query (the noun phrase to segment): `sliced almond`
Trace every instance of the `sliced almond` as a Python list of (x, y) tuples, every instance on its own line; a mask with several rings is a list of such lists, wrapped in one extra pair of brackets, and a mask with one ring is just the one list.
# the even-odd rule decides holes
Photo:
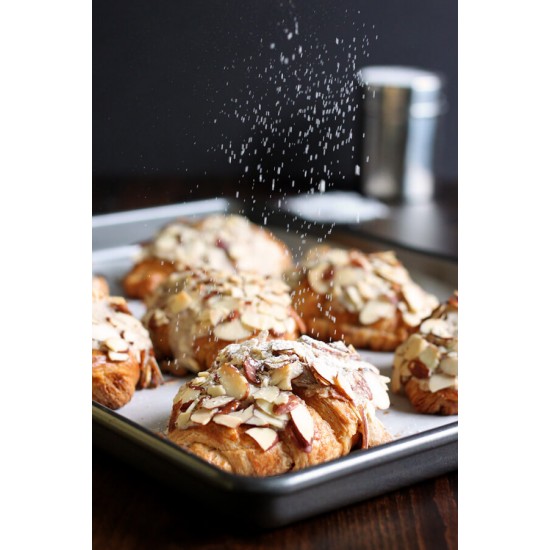
[(213, 422), (230, 427), (235, 427), (241, 424), (246, 422), (253, 416), (254, 412), (254, 405), (250, 405), (248, 408), (240, 411), (236, 411), (225, 414), (219, 414), (213, 417)]
[(367, 300), (372, 300), (379, 296), (380, 293), (378, 288), (366, 281), (357, 281), (356, 286), (358, 291), (362, 297)]
[(211, 307), (208, 311), (208, 321), (214, 326), (215, 326), (228, 316), (231, 312), (231, 310), (219, 307)]
[(193, 413), (190, 417), (191, 421), (201, 425), (206, 425), (212, 418), (215, 413), (215, 410), (210, 410), (202, 408)]
[(387, 388), (387, 385), (390, 381), (390, 379), (375, 372), (366, 369), (363, 374), (367, 382), (372, 395), (372, 400), (376, 408), (384, 410), (390, 407), (390, 401)]
[(273, 316), (266, 314), (259, 313), (251, 310), (247, 310), (242, 314), (241, 319), (242, 324), (247, 328), (254, 330), (267, 330), (271, 328), (274, 324), (275, 320)]
[[(286, 392), (281, 391), (277, 397), (273, 402), (274, 406), (274, 410), (275, 414), (282, 414), (280, 413), (284, 411), (279, 411), (275, 410), (277, 405), (283, 405), (288, 403), (290, 395), (294, 395)], [(289, 411), (285, 411), (283, 412), (287, 412)]]
[(244, 423), (249, 425), (260, 426), (267, 426), (269, 423), (265, 416), (261, 418), (256, 415), (256, 410), (255, 410), (253, 415), (249, 418), (242, 423)]
[(438, 348), (430, 343), (429, 345), (424, 348), (418, 356), (418, 359), (432, 372), (437, 366), (439, 362), (439, 358), (440, 354)]
[(405, 312), (403, 312), (402, 315), (404, 322), (410, 327), (416, 327), (420, 324), (422, 320), (422, 316), (415, 313)]
[(443, 358), (440, 362), (440, 367), (443, 372), (451, 376), (458, 376), (458, 356), (454, 353), (450, 353), (449, 355)]
[(281, 390), (285, 390), (289, 391), (292, 390), (292, 380), (301, 374), (303, 370), (302, 364), (295, 362), (293, 363), (288, 363), (279, 368), (272, 370), (270, 376), (270, 384), (276, 386)]
[(198, 402), (193, 402), (186, 411), (180, 412), (177, 418), (175, 423), (176, 427), (180, 429), (184, 429), (188, 424), (190, 420), (191, 415), (193, 412)]
[(243, 419), (233, 414), (218, 414), (213, 417), (213, 422), (217, 424), (223, 425), (230, 428), (235, 428), (243, 423)]
[(307, 447), (311, 446), (313, 441), (315, 430), (314, 422), (307, 408), (304, 404), (301, 404), (290, 411), (290, 417), (294, 425), (297, 438)]
[(201, 395), (201, 392), (186, 385), (183, 385), (180, 389), (174, 399), (174, 403), (179, 401), (183, 404), (193, 401)]
[(202, 373), (198, 373), (197, 377), (193, 379), (188, 384), (192, 387), (202, 386), (208, 382), (208, 378), (202, 376), (198, 376)]
[(339, 267), (335, 270), (333, 281), (335, 286), (355, 286), (357, 282), (363, 279), (364, 275), (364, 271), (360, 268), (349, 266)]
[(422, 351), (428, 346), (428, 342), (419, 334), (412, 334), (406, 341), (403, 345), (403, 355), (405, 359), (412, 359), (417, 358)]
[(206, 409), (212, 409), (222, 407), (228, 403), (234, 400), (234, 397), (228, 396), (220, 396), (216, 397), (213, 397), (202, 400), (201, 406)]
[(118, 338), (118, 332), (112, 325), (105, 323), (100, 324), (92, 324), (92, 339), (102, 342), (112, 338)]
[(325, 256), (326, 260), (335, 265), (340, 266), (345, 265), (349, 263), (349, 252), (346, 250), (338, 248), (332, 248), (327, 252)]
[(407, 271), (403, 268), (399, 266), (393, 266), (386, 264), (383, 263), (375, 265), (375, 270), (380, 276), (389, 281), (393, 283), (400, 284), (404, 284), (408, 282), (409, 278)]
[(353, 306), (352, 311), (358, 311), (363, 308), (364, 302), (358, 290), (355, 286), (344, 286), (344, 292), (347, 297)]
[(249, 384), (244, 376), (240, 373), (238, 369), (228, 363), (225, 363), (220, 367), (218, 372), (221, 384), (225, 388), (226, 394), (239, 400), (244, 398), (249, 394), (250, 388)]
[(247, 380), (251, 383), (256, 385), (260, 384), (260, 380), (257, 375), (257, 371), (261, 366), (262, 363), (248, 356), (243, 362), (243, 366), (244, 374)]
[(430, 392), (435, 392), (445, 388), (455, 387), (456, 383), (456, 377), (443, 374), (433, 374), (430, 378), (428, 384)]
[(421, 312), (425, 310), (426, 302), (426, 294), (417, 284), (410, 282), (403, 285), (402, 290), (403, 296), (412, 312)]
[(191, 296), (185, 291), (180, 291), (179, 293), (175, 294), (168, 299), (167, 306), (169, 311), (174, 315), (176, 315), (182, 311), (190, 306), (192, 302)]
[(245, 432), (256, 441), (263, 450), (266, 451), (273, 447), (278, 441), (278, 437), (277, 432), (270, 428), (250, 428)]
[(264, 411), (260, 409), (256, 409), (253, 415), (261, 420), (265, 420), (266, 423), (278, 429), (282, 429), (286, 426), (286, 422), (288, 419), (288, 414), (276, 415), (268, 414)]
[(374, 323), (381, 319), (394, 317), (396, 309), (394, 305), (388, 302), (376, 300), (374, 300), (367, 303), (360, 313), (359, 318), (360, 323), (364, 325), (369, 325)]
[(453, 333), (449, 324), (445, 320), (441, 319), (426, 319), (420, 326), (420, 332), (426, 334), (432, 334), (436, 336), (444, 339), (453, 337)]
[(215, 397), (226, 395), (226, 391), (223, 385), (214, 385), (210, 386), (207, 390), (207, 392), (210, 396)]
[(317, 357), (312, 366), (315, 372), (321, 377), (322, 381), (326, 384), (333, 384), (338, 374), (338, 368), (331, 364), (321, 357)]
[(280, 397), (285, 396), (285, 400), (280, 402), (274, 402), (273, 412), (277, 415), (282, 415), (288, 413), (302, 403), (302, 402), (296, 395), (287, 393), (281, 393)]
[(141, 334), (135, 331), (131, 330), (124, 330), (122, 334), (122, 335), (124, 339), (125, 340), (131, 344), (133, 344), (141, 342), (143, 343), (147, 337), (147, 335), (145, 334)]
[(116, 352), (109, 350), (108, 352), (108, 356), (111, 361), (116, 362), (123, 362), (129, 359), (129, 354), (121, 352)]
[(280, 393), (280, 389), (276, 386), (271, 385), (271, 386), (264, 387), (257, 391), (254, 395), (254, 400), (262, 399), (270, 403), (274, 403)]
[(234, 319), (234, 320), (221, 324), (215, 327), (213, 332), (216, 337), (221, 340), (232, 341), (242, 340), (251, 337), (253, 333), (249, 330), (243, 326), (239, 319)]
[(329, 291), (330, 287), (330, 283), (324, 277), (326, 269), (330, 267), (330, 264), (324, 262), (310, 269), (307, 273), (307, 279), (309, 284), (314, 291), (319, 294), (325, 294)]
[(111, 337), (106, 339), (104, 343), (106, 347), (110, 350), (114, 352), (126, 352), (129, 348), (128, 342), (123, 339), (119, 337)]

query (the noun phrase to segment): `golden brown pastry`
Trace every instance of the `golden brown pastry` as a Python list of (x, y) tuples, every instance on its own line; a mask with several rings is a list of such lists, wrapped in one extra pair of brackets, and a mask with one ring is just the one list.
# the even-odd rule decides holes
[(133, 268), (125, 277), (123, 281), (125, 293), (130, 297), (143, 299), (155, 289), (170, 273), (187, 268), (204, 267), (235, 272), (249, 271), (265, 275), (280, 275), (292, 265), (291, 255), (286, 245), (277, 239), (268, 231), (252, 223), (243, 216), (215, 214), (198, 220), (182, 219), (169, 224), (159, 231), (152, 241), (144, 245)]
[(447, 302), (439, 306), (433, 314), (420, 325), (418, 332), (410, 336), (396, 351), (392, 374), (392, 391), (397, 393), (404, 392), (408, 397), (415, 410), (422, 413), (448, 415), (458, 414), (458, 296), (456, 292)]
[(162, 377), (154, 355), (150, 338), (140, 321), (132, 315), (124, 298), (108, 296), (94, 298), (93, 290), (92, 309), (92, 399), (111, 409), (118, 409), (130, 401), (136, 388), (153, 388), (162, 383)]
[(267, 277), (252, 273), (235, 273), (197, 268), (171, 274), (146, 301), (148, 307), (143, 321), (151, 336), (157, 358), (165, 371), (178, 375), (207, 369), (222, 348), (231, 343), (243, 341), (253, 337), (263, 330), (267, 330), (270, 338), (294, 339), (301, 333), (304, 326), (292, 307), (289, 288), (281, 279)]
[(264, 331), (258, 337), (239, 344), (229, 345), (220, 352), (212, 367), (181, 387), (174, 399), (167, 435), (170, 440), (224, 470), (238, 474), (254, 476), (269, 476), (297, 470), (346, 455), (354, 448), (366, 448), (390, 441), (392, 437), (375, 415), (375, 410), (389, 407), (387, 387), (388, 378), (380, 376), (378, 369), (361, 359), (355, 350), (339, 342), (328, 344), (304, 336), (296, 341), (269, 340)]
[(334, 248), (325, 245), (312, 249), (298, 268), (288, 274), (292, 289), (293, 305), (306, 324), (308, 334), (323, 341), (341, 340), (356, 347), (380, 351), (394, 350), (433, 310), (438, 304), (438, 300), (411, 280), (409, 273), (390, 251), (366, 254), (359, 251)]

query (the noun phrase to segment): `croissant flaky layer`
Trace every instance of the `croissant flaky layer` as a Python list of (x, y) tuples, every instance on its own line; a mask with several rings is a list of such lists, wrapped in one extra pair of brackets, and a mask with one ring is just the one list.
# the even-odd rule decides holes
[(305, 336), (296, 341), (268, 340), (266, 332), (241, 344), (233, 344), (222, 350), (211, 368), (183, 386), (175, 397), (168, 428), (169, 439), (211, 463), (229, 472), (254, 476), (267, 476), (297, 470), (343, 456), (358, 447), (367, 448), (390, 441), (392, 437), (376, 416), (376, 408), (388, 408), (387, 381), (375, 367), (361, 360), (356, 351), (340, 343), (326, 344)]
[(251, 222), (243, 216), (215, 214), (199, 219), (180, 219), (165, 226), (156, 234), (154, 239), (143, 246), (140, 256), (132, 270), (126, 275), (123, 282), (125, 291), (129, 297), (145, 299), (170, 273), (187, 268), (205, 268), (236, 272), (247, 271), (266, 275), (279, 276), (292, 265), (291, 255), (286, 245), (275, 237), (270, 232)]

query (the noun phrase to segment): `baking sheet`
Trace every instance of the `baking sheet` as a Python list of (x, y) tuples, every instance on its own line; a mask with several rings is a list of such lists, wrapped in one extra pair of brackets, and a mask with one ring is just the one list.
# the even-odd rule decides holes
[[(165, 478), (170, 470), (169, 483), (185, 477), (184, 489), (189, 490), (192, 486), (190, 479), (204, 491), (204, 486), (221, 501), (225, 500), (231, 505), (235, 499), (242, 500), (256, 525), (270, 527), (284, 524), (457, 468), (457, 417), (416, 414), (406, 398), (390, 393), (391, 409), (377, 413), (396, 441), (365, 451), (353, 451), (346, 457), (297, 472), (269, 478), (244, 478), (223, 472), (158, 437), (166, 428), (173, 398), (186, 379), (165, 375), (165, 383), (158, 388), (136, 391), (130, 403), (116, 411), (108, 411), (94, 403), (94, 441), (118, 453), (154, 475)], [(105, 275), (113, 295), (122, 295), (121, 278), (131, 267), (139, 247), (135, 243), (151, 237), (157, 229), (172, 219), (196, 213), (200, 215), (216, 212), (241, 212), (239, 206), (231, 202), (216, 200), (95, 217), (94, 224), (93, 274)], [(456, 265), (442, 264), (421, 256), (402, 254), (393, 246), (415, 280), (442, 300), (446, 299), (456, 287)], [(304, 235), (300, 229), (269, 227), (273, 232), (287, 243), (296, 259), (318, 242), (319, 234)], [(393, 354), (358, 350), (363, 357), (378, 367), (384, 375), (390, 376)], [(128, 300), (131, 310), (139, 319), (146, 310), (140, 301)], [(358, 477), (344, 483), (352, 475)]]

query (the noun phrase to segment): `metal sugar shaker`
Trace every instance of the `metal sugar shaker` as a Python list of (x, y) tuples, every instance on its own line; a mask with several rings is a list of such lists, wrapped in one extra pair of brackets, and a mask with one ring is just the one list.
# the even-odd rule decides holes
[(444, 100), (442, 95), (443, 79), (435, 73), (415, 68), (396, 66), (370, 66), (362, 69), (358, 76), (364, 90), (363, 117), (365, 135), (362, 148), (361, 177), (361, 187), (363, 194), (388, 202), (428, 202), (433, 194), (435, 181), (433, 168), (435, 143), (439, 118), (444, 108)]

